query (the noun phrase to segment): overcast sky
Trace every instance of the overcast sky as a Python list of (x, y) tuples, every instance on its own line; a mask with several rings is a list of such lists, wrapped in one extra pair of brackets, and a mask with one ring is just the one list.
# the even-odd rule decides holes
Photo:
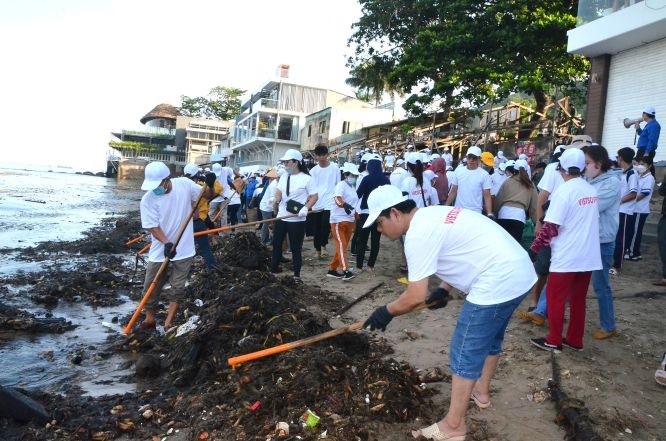
[(346, 57), (352, 53), (347, 44), (352, 24), (361, 16), (357, 0), (256, 0), (234, 1), (210, 0), (121, 0), (0, 0), (0, 120), (2, 127), (2, 163), (20, 163), (70, 166), (97, 171), (105, 169), (105, 153), (111, 138), (110, 131), (141, 126), (139, 119), (156, 105), (163, 102), (179, 105), (181, 95), (205, 95), (210, 88), (221, 85), (255, 91), (274, 74), (278, 64), (290, 64), (290, 79), (347, 93), (352, 91), (343, 81), (347, 78)]

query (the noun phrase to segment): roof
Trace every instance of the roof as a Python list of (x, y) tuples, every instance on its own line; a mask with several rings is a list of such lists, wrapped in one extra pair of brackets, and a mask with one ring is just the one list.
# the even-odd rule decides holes
[(179, 113), (177, 108), (171, 104), (162, 103), (153, 108), (153, 109), (140, 119), (140, 121), (143, 125), (152, 120), (160, 118), (175, 120)]

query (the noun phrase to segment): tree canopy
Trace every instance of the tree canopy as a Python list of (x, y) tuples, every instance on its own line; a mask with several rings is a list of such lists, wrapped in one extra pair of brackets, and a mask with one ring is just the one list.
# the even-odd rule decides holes
[[(538, 110), (543, 109), (549, 99), (548, 94), (553, 87), (568, 87), (585, 78), (589, 66), (586, 58), (568, 54), (566, 31), (576, 25), (577, 1), (547, 0), (536, 2), (529, 0), (360, 0), (363, 15), (353, 26), (353, 33), (348, 42), (355, 47), (355, 53), (348, 62), (352, 75), (360, 69), (376, 66), (375, 75), (383, 75), (387, 83), (409, 94), (415, 87), (418, 92), (408, 97), (404, 107), (414, 114), (420, 114), (435, 103), (446, 111), (465, 105), (475, 107), (493, 100), (497, 102), (513, 92), (522, 92), (534, 96)], [(372, 77), (371, 73), (365, 72), (366, 77)]]
[(241, 102), (240, 97), (246, 92), (242, 89), (218, 86), (211, 89), (206, 97), (192, 97), (181, 95), (181, 106), (179, 109), (181, 115), (202, 118), (213, 118), (223, 120), (228, 120), (233, 118), (240, 113)]

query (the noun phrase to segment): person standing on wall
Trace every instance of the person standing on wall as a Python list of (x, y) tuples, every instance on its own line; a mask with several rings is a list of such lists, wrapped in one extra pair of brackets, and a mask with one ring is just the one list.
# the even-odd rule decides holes
[[(637, 151), (636, 158), (639, 160), (645, 156), (649, 157), (653, 162), (656, 153), (660, 132), (660, 125), (656, 120), (656, 112), (654, 106), (647, 106), (642, 113), (643, 121), (647, 123), (643, 129), (638, 122), (635, 125), (636, 132), (639, 136), (637, 143)], [(650, 168), (653, 177), (655, 173), (653, 165)]]
[(326, 247), (330, 231), (330, 216), (333, 203), (333, 194), (336, 186), (340, 180), (340, 170), (338, 166), (329, 161), (329, 153), (328, 148), (324, 145), (317, 145), (314, 150), (314, 156), (317, 161), (317, 165), (310, 170), (310, 175), (314, 183), (318, 197), (313, 209), (314, 213), (310, 214), (314, 234), (313, 242), (318, 258), (321, 259), (326, 253)]

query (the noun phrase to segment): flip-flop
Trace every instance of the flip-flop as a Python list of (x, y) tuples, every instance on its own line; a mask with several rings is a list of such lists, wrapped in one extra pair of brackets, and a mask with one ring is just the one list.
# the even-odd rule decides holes
[(481, 409), (485, 409), (490, 407), (491, 406), (491, 402), (490, 400), (486, 402), (481, 402), (476, 395), (474, 391), (473, 391), (470, 398), (472, 399), (477, 406)]
[(664, 386), (666, 387), (666, 371), (660, 369), (655, 371), (655, 380), (659, 385)]
[(430, 426), (417, 430), (413, 430), (411, 433), (414, 438), (417, 439), (420, 437), (436, 441), (465, 441), (465, 435), (455, 435), (445, 434), (440, 431), (436, 422)]

